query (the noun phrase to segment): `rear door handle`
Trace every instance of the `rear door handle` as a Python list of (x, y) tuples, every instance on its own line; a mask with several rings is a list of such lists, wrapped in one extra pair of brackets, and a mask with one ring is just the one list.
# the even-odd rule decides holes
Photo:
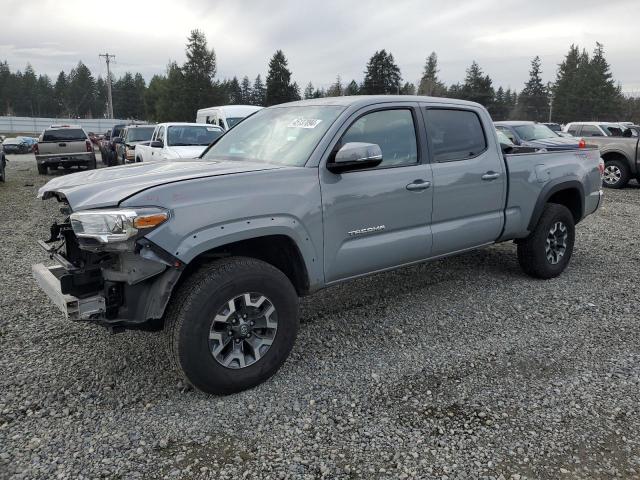
[(431, 182), (430, 181), (426, 181), (419, 179), (420, 180), (415, 180), (414, 182), (407, 185), (406, 189), (410, 191), (419, 191), (427, 189), (431, 186)]
[(500, 173), (490, 171), (481, 176), (482, 180), (489, 181), (494, 180), (500, 177)]

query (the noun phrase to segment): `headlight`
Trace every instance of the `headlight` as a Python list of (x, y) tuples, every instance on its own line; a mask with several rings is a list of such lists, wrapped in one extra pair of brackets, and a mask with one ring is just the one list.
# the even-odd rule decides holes
[(169, 219), (169, 212), (163, 209), (147, 207), (149, 208), (137, 208), (94, 210), (81, 211), (71, 214), (70, 219), (73, 230), (79, 239), (92, 239), (102, 244), (109, 244), (123, 242), (147, 232), (163, 223)]

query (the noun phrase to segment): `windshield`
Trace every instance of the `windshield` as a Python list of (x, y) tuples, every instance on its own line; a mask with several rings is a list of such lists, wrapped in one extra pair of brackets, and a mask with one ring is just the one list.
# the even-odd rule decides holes
[(539, 124), (529, 124), (514, 127), (515, 131), (522, 140), (527, 141), (531, 141), (544, 139), (551, 138), (556, 138), (559, 136), (546, 126)]
[(126, 142), (134, 142), (145, 141), (150, 140), (155, 127), (138, 127), (136, 128), (131, 128), (127, 129), (126, 138)]
[(303, 166), (322, 137), (344, 108), (337, 106), (296, 106), (294, 107), (279, 107), (261, 110), (246, 119), (234, 129), (230, 130), (204, 154), (203, 159), (211, 160), (220, 159), (245, 160), (295, 166)]
[(200, 126), (196, 125), (176, 125), (176, 126), (168, 126), (167, 145), (172, 146), (207, 146), (214, 140), (220, 136), (222, 132), (219, 128), (204, 125)]

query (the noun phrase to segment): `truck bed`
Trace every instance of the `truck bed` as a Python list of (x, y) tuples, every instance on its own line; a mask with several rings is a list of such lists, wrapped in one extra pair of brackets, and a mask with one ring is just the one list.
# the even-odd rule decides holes
[(584, 189), (580, 196), (586, 197), (582, 217), (595, 211), (599, 203), (601, 194), (601, 178), (598, 166), (600, 162), (600, 154), (598, 148), (586, 148), (569, 151), (518, 153), (504, 155), (509, 177), (509, 187), (506, 201), (504, 230), (500, 240), (508, 240), (516, 238), (524, 238), (535, 226), (532, 222), (537, 204), (552, 195), (554, 186), (559, 182), (574, 181), (576, 190)]

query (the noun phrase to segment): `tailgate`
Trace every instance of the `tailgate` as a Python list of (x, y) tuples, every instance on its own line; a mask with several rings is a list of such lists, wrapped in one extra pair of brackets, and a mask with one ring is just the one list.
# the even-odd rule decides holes
[(76, 153), (87, 153), (86, 140), (74, 140), (72, 141), (63, 141), (39, 143), (39, 155), (64, 155)]

